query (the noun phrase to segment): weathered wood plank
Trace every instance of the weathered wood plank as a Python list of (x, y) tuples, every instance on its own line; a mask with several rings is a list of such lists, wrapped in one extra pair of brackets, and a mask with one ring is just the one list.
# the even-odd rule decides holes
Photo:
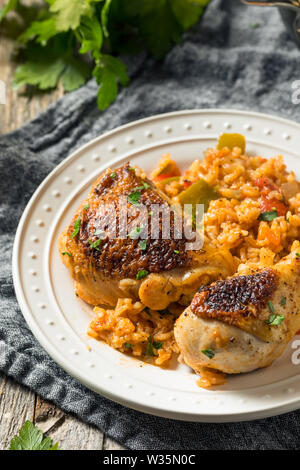
[(103, 446), (103, 450), (126, 450), (125, 447), (122, 446), (118, 443), (110, 438), (106, 436), (104, 436)]
[(19, 430), (26, 420), (33, 421), (35, 401), (35, 394), (24, 387), (21, 387), (10, 379), (1, 374), (0, 377), (0, 424), (1, 422), (0, 431), (0, 449), (8, 449), (10, 441)]
[(70, 415), (67, 415), (60, 410), (54, 405), (38, 397), (37, 397), (35, 409), (35, 424), (48, 436), (55, 442), (59, 442), (59, 447), (64, 450), (76, 450), (80, 449), (85, 450), (101, 450), (103, 446), (103, 434), (98, 430), (81, 422), (76, 418)]
[(65, 415), (63, 419), (47, 433), (47, 436), (51, 437), (52, 440), (59, 443), (59, 448), (66, 450), (102, 450), (103, 446), (103, 435), (99, 430), (80, 421), (76, 418), (70, 415)]

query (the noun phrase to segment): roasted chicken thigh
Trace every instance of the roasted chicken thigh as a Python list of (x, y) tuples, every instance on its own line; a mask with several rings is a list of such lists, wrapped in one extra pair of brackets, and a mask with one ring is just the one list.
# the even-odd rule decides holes
[[(145, 306), (155, 310), (165, 309), (170, 303), (179, 302), (184, 306), (188, 305), (200, 284), (204, 284), (212, 280), (223, 278), (232, 274), (232, 268), (235, 264), (228, 249), (214, 250), (205, 244), (201, 250), (186, 250), (186, 237), (179, 238), (175, 236), (174, 214), (170, 216), (170, 237), (163, 237), (163, 220), (159, 219), (158, 237), (153, 238), (150, 231), (153, 204), (170, 206), (170, 202), (145, 175), (140, 169), (125, 164), (116, 170), (107, 170), (93, 185), (89, 195), (76, 212), (70, 225), (59, 237), (59, 248), (62, 259), (75, 281), (76, 294), (89, 304), (115, 306), (119, 298), (130, 298), (141, 301)], [(121, 219), (122, 215), (119, 204), (120, 196), (125, 202), (125, 208), (131, 213), (127, 223), (132, 224), (138, 216), (133, 211), (143, 205), (147, 212), (146, 216), (148, 229), (144, 237), (139, 237), (142, 233), (142, 225), (137, 226), (131, 233), (120, 236)], [(112, 218), (113, 212), (117, 217)]]
[(175, 337), (185, 363), (201, 374), (202, 367), (207, 367), (231, 374), (251, 371), (258, 368), (270, 365), (276, 358), (280, 356), (289, 342), (300, 328), (300, 258), (299, 247), (273, 267), (266, 268), (241, 276), (236, 276), (201, 287), (194, 297), (190, 305), (177, 320), (175, 327)]

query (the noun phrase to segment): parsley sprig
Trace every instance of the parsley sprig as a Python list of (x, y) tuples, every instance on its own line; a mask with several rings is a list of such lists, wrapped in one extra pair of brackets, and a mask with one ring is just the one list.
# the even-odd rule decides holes
[(44, 438), (43, 434), (34, 424), (27, 420), (22, 427), (17, 435), (11, 440), (9, 450), (58, 450), (58, 443), (53, 444), (49, 436)]
[(153, 339), (151, 335), (149, 335), (147, 341), (146, 345), (145, 354), (147, 356), (153, 357), (157, 354), (155, 354), (155, 350), (158, 350), (162, 348), (163, 343), (161, 342), (157, 342), (153, 341)]
[(263, 212), (259, 215), (258, 220), (265, 221), (271, 221), (278, 217), (278, 213), (276, 209), (272, 211), (269, 211)]
[[(285, 317), (283, 316), (285, 315), (277, 314), (275, 313), (275, 309), (273, 304), (272, 301), (269, 300), (267, 303), (270, 313), (269, 319), (265, 320), (265, 324), (266, 323), (271, 326), (276, 326), (281, 325)], [(281, 305), (283, 305), (284, 306), (286, 302), (286, 300), (287, 299), (283, 298), (281, 300)]]
[(88, 240), (90, 247), (96, 249), (98, 251), (100, 251), (99, 246), (102, 242), (102, 241), (100, 238), (98, 239), (97, 240), (93, 242), (90, 240)]
[(210, 0), (47, 0), (40, 9), (35, 6), (25, 8), (27, 12), (24, 16), (24, 8), (18, 0), (7, 0), (6, 4), (0, 11), (0, 21), (5, 20), (6, 31), (15, 28), (15, 19), (9, 20), (6, 16), (12, 9), (22, 18), (23, 32), (16, 38), (16, 48), (21, 49), (24, 63), (17, 68), (14, 79), (14, 86), (31, 85), (41, 90), (53, 89), (61, 83), (65, 91), (76, 90), (93, 76), (99, 86), (97, 100), (100, 111), (106, 108), (116, 99), (119, 86), (127, 86), (129, 82), (126, 67), (116, 55), (138, 53), (145, 48), (156, 58), (161, 59), (181, 38), (183, 32), (196, 24)]
[(73, 227), (73, 231), (70, 237), (71, 238), (73, 238), (77, 236), (80, 230), (81, 224), (81, 216), (79, 215), (75, 221)]
[(210, 349), (207, 349), (200, 351), (210, 359), (213, 359), (215, 355), (215, 354), (214, 350)]

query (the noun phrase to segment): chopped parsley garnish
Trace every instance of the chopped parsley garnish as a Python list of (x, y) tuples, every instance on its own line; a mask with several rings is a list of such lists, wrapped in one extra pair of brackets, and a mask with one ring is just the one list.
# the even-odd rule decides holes
[(133, 205), (139, 205), (139, 201), (141, 194), (141, 192), (137, 190), (129, 194), (127, 197), (128, 202), (132, 204)]
[(205, 355), (210, 359), (211, 359), (215, 356), (215, 352), (211, 349), (207, 349), (200, 351)]
[(147, 270), (139, 270), (136, 276), (137, 281), (138, 280), (143, 279), (145, 277), (149, 274)]
[(278, 217), (278, 214), (276, 209), (272, 211), (270, 211), (262, 212), (258, 218), (258, 220), (269, 221), (271, 221)]
[(142, 250), (146, 250), (147, 246), (147, 241), (145, 240), (140, 240), (139, 244), (139, 248)]
[(282, 297), (280, 302), (282, 306), (285, 306), (286, 304), (286, 297)]
[(139, 237), (141, 233), (142, 227), (137, 227), (131, 231), (128, 235), (128, 237), (134, 240), (138, 238), (139, 238)]
[(151, 217), (153, 215), (153, 211), (150, 211), (149, 214)]
[(132, 348), (135, 346), (130, 343), (129, 342), (125, 342), (124, 344), (125, 348)]
[(179, 250), (174, 250), (175, 255), (176, 254), (179, 254)]
[(150, 185), (144, 181), (142, 181), (142, 185), (136, 188), (136, 190), (140, 190), (147, 189), (151, 186)]
[(97, 250), (98, 251), (100, 251), (99, 248), (98, 248), (102, 241), (103, 240), (99, 239), (97, 240), (94, 242), (93, 242), (90, 240), (88, 240), (89, 243), (91, 248), (93, 248)]
[(276, 325), (280, 325), (284, 319), (285, 318), (284, 315), (278, 314), (279, 315), (273, 314), (271, 314), (268, 320), (265, 321), (267, 324), (272, 326)]
[(300, 253), (296, 253), (296, 257), (299, 258), (300, 258)]
[(67, 252), (62, 252), (62, 255), (66, 255), (70, 257), (72, 257), (71, 253)]
[(116, 176), (116, 172), (112, 172), (110, 175), (111, 178), (115, 178)]
[(77, 236), (80, 230), (81, 222), (81, 216), (79, 215), (75, 221), (74, 224), (74, 229), (72, 235), (71, 233), (71, 238), (73, 238)]
[(272, 314), (274, 314), (275, 310), (274, 311), (274, 306), (272, 302), (273, 301), (268, 301), (267, 304), (269, 309)]
[(162, 348), (163, 343), (161, 342), (153, 342), (153, 339), (151, 335), (149, 335), (146, 345), (145, 355), (154, 357), (155, 355), (154, 349), (158, 350)]
[(85, 206), (84, 209), (87, 210), (90, 208), (90, 204), (89, 204)]

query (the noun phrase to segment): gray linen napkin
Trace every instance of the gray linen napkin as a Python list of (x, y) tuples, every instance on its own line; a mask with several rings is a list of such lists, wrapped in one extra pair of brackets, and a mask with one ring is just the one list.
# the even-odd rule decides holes
[(169, 111), (191, 108), (215, 107), (247, 109), (285, 116), (296, 120), (300, 119), (300, 106), (291, 103), (291, 83), (300, 78), (300, 53), (283, 28), (277, 11), (273, 9), (248, 8), (233, 0), (212, 0), (201, 23), (186, 35), (184, 43), (177, 45), (161, 64), (144, 56), (130, 61), (132, 82), (129, 88), (122, 90), (116, 102), (104, 114), (98, 111), (96, 105), (96, 87), (93, 81), (77, 91), (64, 97), (24, 127), (10, 134), (0, 137), (1, 206), (0, 211), (0, 369), (21, 383), (36, 391), (43, 397), (54, 402), (65, 411), (73, 413), (85, 421), (94, 425), (130, 449), (296, 449), (300, 447), (300, 411), (277, 417), (245, 423), (225, 424), (199, 424), (173, 421), (144, 414), (125, 408), (95, 394), (76, 381), (55, 364), (34, 338), (21, 313), (14, 294), (11, 270), (11, 254), (17, 223), (30, 197), (38, 185), (54, 167), (77, 147), (108, 130), (139, 118)]

